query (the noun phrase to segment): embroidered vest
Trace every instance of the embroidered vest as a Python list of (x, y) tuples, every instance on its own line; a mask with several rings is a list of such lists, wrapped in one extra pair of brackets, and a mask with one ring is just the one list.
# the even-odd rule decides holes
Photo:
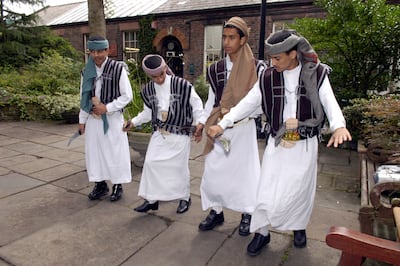
[[(207, 70), (207, 82), (210, 84), (215, 96), (215, 100), (213, 108), (214, 107), (216, 107), (220, 105), (220, 101), (225, 87), (227, 82), (227, 80), (226, 59), (223, 59), (209, 66)], [(254, 59), (256, 67), (256, 71), (258, 75), (261, 66), (262, 67), (266, 68), (266, 65), (263, 60), (260, 60)]]
[[(269, 68), (262, 71), (260, 75), (260, 88), (262, 96), (262, 107), (267, 118), (266, 133), (275, 136), (283, 123), (283, 114), (285, 95), (284, 78), (282, 72), (275, 71), (275, 68)], [(308, 119), (315, 118), (315, 116), (310, 99), (306, 95), (306, 89), (302, 81), (299, 81), (299, 86), (297, 94), (297, 112), (296, 116), (299, 121), (305, 121)], [(329, 73), (329, 69), (320, 65), (317, 69), (317, 88), (319, 89), (324, 79)], [(303, 128), (298, 130), (303, 132), (303, 137), (311, 137), (314, 135), (319, 135), (322, 124), (315, 128)]]
[(190, 103), (190, 99), (192, 86), (187, 80), (176, 76), (171, 76), (171, 85), (170, 89), (171, 93), (169, 103), (169, 108), (167, 118), (165, 122), (162, 121), (157, 118), (158, 108), (158, 102), (153, 81), (148, 82), (141, 92), (141, 95), (146, 106), (152, 110), (152, 119), (151, 123), (154, 131), (161, 128), (171, 133), (183, 135), (190, 135), (192, 132), (192, 128), (193, 116), (192, 107)]
[[(103, 72), (101, 76), (102, 80), (102, 84), (101, 93), (100, 99), (102, 103), (107, 104), (118, 98), (121, 94), (120, 92), (119, 83), (122, 71), (123, 65), (121, 63), (111, 59), (108, 59), (104, 67)], [(92, 98), (95, 94), (95, 87), (93, 87), (92, 94)]]

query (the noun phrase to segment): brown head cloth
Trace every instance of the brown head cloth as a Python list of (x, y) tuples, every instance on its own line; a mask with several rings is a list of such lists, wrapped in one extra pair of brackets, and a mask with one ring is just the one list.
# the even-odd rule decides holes
[[(246, 41), (240, 49), (239, 49), (237, 57), (234, 63), (225, 89), (222, 96), (221, 101), (222, 114), (225, 114), (243, 98), (253, 86), (257, 80), (257, 76), (255, 64), (254, 60), (254, 56), (250, 47)], [(227, 21), (226, 25), (231, 25), (241, 30), (245, 35), (248, 40), (249, 36), (249, 29), (246, 23), (242, 18), (238, 17), (233, 17)]]
[[(254, 56), (250, 47), (246, 41), (241, 47), (238, 52), (237, 57), (233, 65), (232, 69), (221, 99), (220, 106), (214, 108), (211, 113), (205, 125), (206, 132), (209, 127), (216, 124), (219, 117), (229, 112), (230, 108), (234, 107), (248, 92), (250, 90), (257, 80), (257, 76), (254, 58)], [(249, 38), (249, 29), (246, 22), (241, 17), (232, 17), (227, 21), (225, 25), (231, 25), (241, 30), (247, 39)], [(214, 140), (208, 139), (203, 153), (204, 155), (210, 152), (213, 148)]]

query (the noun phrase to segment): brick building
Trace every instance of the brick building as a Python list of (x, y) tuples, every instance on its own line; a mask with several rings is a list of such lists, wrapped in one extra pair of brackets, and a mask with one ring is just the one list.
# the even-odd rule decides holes
[[(124, 60), (137, 55), (127, 52), (127, 48), (138, 48), (138, 42), (139, 18), (148, 15), (153, 15), (152, 27), (158, 32), (152, 43), (159, 54), (163, 56), (177, 75), (184, 77), (192, 82), (198, 77), (204, 73), (207, 65), (223, 57), (223, 51), (221, 43), (222, 26), (224, 22), (233, 16), (239, 16), (245, 19), (251, 29), (249, 43), (255, 56), (262, 59), (265, 55), (259, 55), (260, 42), (263, 45), (263, 40), (260, 41), (261, 15), (261, 7), (265, 6), (265, 36), (278, 29), (284, 28), (286, 23), (301, 17), (324, 17), (324, 11), (314, 6), (312, 0), (267, 0), (265, 5), (259, 0), (137, 0), (133, 1), (117, 0), (111, 0), (106, 8), (106, 28), (111, 50), (110, 57), (120, 60)], [(69, 40), (74, 47), (82, 52), (86, 50), (85, 44), (89, 33), (87, 18), (87, 1), (78, 3), (44, 8), (38, 12), (39, 19), (37, 24), (50, 26), (58, 35)]]

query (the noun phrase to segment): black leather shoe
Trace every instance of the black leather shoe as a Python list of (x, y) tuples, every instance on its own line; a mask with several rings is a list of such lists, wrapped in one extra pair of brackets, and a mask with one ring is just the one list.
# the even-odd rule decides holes
[(91, 200), (95, 200), (99, 199), (104, 196), (108, 194), (109, 190), (107, 183), (104, 181), (100, 181), (102, 182), (95, 182), (95, 185), (91, 193), (88, 194), (88, 198)]
[(305, 230), (295, 230), (294, 233), (294, 246), (297, 248), (302, 248), (306, 247), (307, 243), (306, 232)]
[(185, 212), (188, 211), (188, 210), (191, 205), (191, 199), (190, 197), (188, 201), (184, 200), (180, 200), (180, 202), (177, 208), (176, 212), (180, 214)]
[(215, 210), (211, 210), (206, 219), (202, 221), (199, 225), (199, 230), (203, 231), (212, 230), (215, 226), (223, 224), (224, 220), (224, 216), (223, 212), (217, 214)]
[(157, 200), (156, 202), (151, 204), (150, 204), (146, 199), (143, 204), (133, 209), (138, 212), (146, 212), (150, 210), (158, 210), (158, 206), (159, 204)]
[(247, 253), (251, 256), (255, 256), (259, 255), (263, 247), (267, 245), (270, 241), (270, 234), (269, 234), (266, 236), (261, 235), (263, 234), (255, 233), (255, 235), (253, 239), (249, 244), (247, 248)]
[(241, 220), (239, 227), (239, 235), (244, 236), (246, 236), (250, 234), (250, 227), (251, 215), (243, 212)]
[(118, 201), (121, 197), (123, 193), (123, 189), (121, 184), (114, 184), (112, 190), (112, 195), (110, 197), (110, 201)]

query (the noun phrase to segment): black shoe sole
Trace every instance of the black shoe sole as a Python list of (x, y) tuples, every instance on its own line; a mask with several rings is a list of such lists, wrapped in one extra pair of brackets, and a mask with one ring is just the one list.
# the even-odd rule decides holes
[(239, 230), (238, 234), (241, 236), (246, 236), (250, 235), (250, 232), (248, 231), (244, 232)]
[(89, 194), (88, 197), (90, 200), (97, 200), (101, 198), (102, 197), (106, 196), (108, 193), (109, 192), (105, 192), (105, 193), (99, 195), (95, 197), (94, 197)]
[(258, 251), (253, 253), (253, 252), (246, 251), (248, 252), (246, 253), (250, 256), (254, 257), (259, 255), (264, 247), (262, 248)]
[(299, 248), (305, 248), (307, 245), (306, 241), (305, 243), (298, 244), (294, 243), (294, 247)]
[(117, 197), (112, 197), (111, 195), (110, 200), (112, 202), (117, 201), (121, 199), (122, 195), (121, 195)]
[(223, 221), (217, 223), (213, 226), (209, 227), (203, 227), (199, 226), (199, 230), (202, 231), (209, 231), (213, 229), (217, 226), (219, 226), (223, 224), (225, 222)]

